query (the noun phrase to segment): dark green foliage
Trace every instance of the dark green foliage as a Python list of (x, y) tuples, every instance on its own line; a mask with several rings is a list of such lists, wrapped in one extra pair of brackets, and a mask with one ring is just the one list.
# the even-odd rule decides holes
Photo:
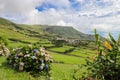
[(52, 43), (57, 47), (61, 47), (66, 43), (68, 43), (64, 40), (52, 40)]
[(75, 50), (75, 48), (71, 48), (67, 50), (66, 49), (64, 53), (66, 53), (64, 54), (70, 53)]
[(120, 72), (120, 46), (119, 46), (117, 41), (116, 43), (116, 39), (115, 41), (111, 34), (109, 34), (110, 38), (110, 40), (106, 40), (105, 42), (100, 41), (99, 36), (96, 32), (96, 29), (95, 31), (96, 42), (98, 49), (98, 53), (97, 53), (98, 55), (97, 56), (86, 59), (86, 63), (88, 64), (86, 64), (88, 72), (86, 74), (88, 75), (83, 79), (87, 78), (88, 80), (92, 80), (90, 79), (95, 80), (119, 80), (120, 78), (120, 74), (119, 76)]

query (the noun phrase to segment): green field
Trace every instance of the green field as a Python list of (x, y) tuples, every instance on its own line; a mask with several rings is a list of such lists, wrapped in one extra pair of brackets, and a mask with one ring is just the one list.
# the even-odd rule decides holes
[(66, 52), (64, 51), (71, 49), (69, 48), (74, 48), (71, 46), (65, 46), (61, 47), (51, 48), (48, 50), (59, 52)]
[(73, 56), (61, 54), (56, 53), (52, 52), (50, 52), (50, 53), (55, 61), (56, 61), (67, 64), (84, 64), (85, 63), (85, 59), (83, 58)]
[(93, 51), (89, 49), (77, 48), (72, 52), (70, 53), (69, 54), (82, 57), (86, 58), (84, 57), (89, 57), (96, 54), (98, 52), (94, 50), (95, 51)]
[[(8, 43), (9, 43), (7, 47), (10, 48), (15, 48), (20, 46), (29, 45), (34, 43), (39, 42), (41, 46), (49, 47), (51, 47), (47, 49), (47, 50), (52, 57), (54, 61), (51, 66), (52, 66), (52, 76), (54, 79), (55, 80), (73, 80), (72, 78), (74, 69), (77, 69), (78, 67), (78, 65), (85, 64), (85, 58), (90, 56), (95, 55), (96, 51), (91, 49), (80, 47), (76, 47), (65, 45), (62, 47), (52, 47), (55, 46), (51, 41), (50, 39), (53, 39), (57, 36), (54, 34), (49, 34), (49, 33), (42, 30), (42, 26), (40, 25), (22, 25), (17, 25), (12, 23), (8, 21), (3, 21), (5, 22), (0, 22), (0, 36), (2, 36), (8, 39)], [(41, 77), (37, 78), (39, 79), (33, 78), (33, 77), (28, 74), (30, 73), (24, 72), (18, 72), (13, 69), (9, 67), (8, 66), (6, 62), (6, 57), (4, 56), (0, 57), (0, 80), (43, 80), (39, 78)], [(64, 52), (72, 48), (76, 48), (74, 50), (68, 53), (64, 54)], [(77, 75), (78, 77), (81, 76), (81, 70)], [(20, 26), (20, 29), (16, 27)], [(86, 69), (82, 69), (83, 71)], [(90, 45), (93, 46), (95, 45)]]

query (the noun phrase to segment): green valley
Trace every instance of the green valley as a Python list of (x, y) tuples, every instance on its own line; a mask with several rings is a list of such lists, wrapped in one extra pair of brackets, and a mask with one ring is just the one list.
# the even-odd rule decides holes
[[(96, 49), (94, 41), (95, 40), (94, 35), (85, 34), (76, 30), (75, 29), (71, 27), (57, 26), (39, 25), (31, 25), (21, 24), (17, 24), (5, 19), (1, 18), (0, 19), (0, 36), (5, 37), (9, 43), (7, 47), (10, 48), (15, 48), (20, 46), (29, 45), (36, 43), (39, 43), (41, 47), (42, 46), (46, 48), (46, 49), (52, 57), (54, 61), (52, 64), (52, 76), (54, 79), (55, 80), (73, 80), (73, 75), (74, 69), (78, 68), (78, 65), (84, 64), (86, 63), (85, 60), (86, 57), (90, 57), (97, 54), (95, 49)], [(17, 72), (12, 69), (7, 67), (8, 66), (6, 63), (6, 58), (4, 57), (0, 57), (0, 71), (1, 75), (0, 76), (0, 80), (36, 80), (36, 79), (30, 76), (29, 73), (23, 72)], [(59, 38), (58, 42), (61, 41), (61, 42), (59, 43), (63, 45), (57, 46), (53, 41), (57, 40)], [(77, 43), (80, 43), (76, 46), (74, 45)], [(77, 76), (81, 76), (80, 72)]]

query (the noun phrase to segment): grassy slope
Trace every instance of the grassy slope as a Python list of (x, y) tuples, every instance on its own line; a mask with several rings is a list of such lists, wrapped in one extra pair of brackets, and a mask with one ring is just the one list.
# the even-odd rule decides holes
[[(29, 42), (34, 43), (40, 40), (38, 39), (40, 38), (37, 38), (25, 35), (26, 34), (28, 33), (27, 32), (25, 29), (19, 28), (17, 27), (20, 27), (15, 24), (7, 20), (0, 18), (0, 36), (3, 36), (9, 39), (13, 38), (11, 39), (17, 39), (17, 40)], [(10, 44), (9, 47), (14, 46), (16, 47), (20, 45), (25, 45), (23, 43), (19, 42), (13, 42), (9, 40)], [(26, 32), (26, 33), (22, 34), (23, 33), (17, 32), (19, 31), (23, 32), (22, 31)], [(23, 30), (21, 30), (21, 29), (22, 29)]]
[(95, 40), (94, 36), (92, 35), (85, 34), (76, 30), (72, 27), (68, 27), (54, 26), (44, 26), (44, 30), (50, 33), (54, 33), (59, 35), (60, 36), (61, 36), (69, 38), (75, 38), (83, 40)]
[[(24, 35), (14, 31), (8, 29), (0, 28), (0, 35), (3, 36), (4, 36), (9, 39), (12, 38), (13, 39), (17, 39), (23, 41), (34, 43), (40, 40), (38, 39), (40, 38), (35, 38)], [(10, 41), (8, 42), (10, 42), (9, 46), (11, 47), (12, 45), (16, 45), (20, 44), (21, 45), (22, 44), (23, 46), (23, 43), (17, 42), (18, 43)]]
[(62, 62), (66, 64), (84, 64), (85, 63), (85, 59), (83, 58), (72, 56), (68, 55), (60, 54), (54, 52), (50, 52), (50, 53), (55, 61)]
[(64, 52), (69, 49), (74, 47), (70, 46), (62, 46), (64, 47), (59, 47), (51, 48), (48, 50), (60, 52)]
[(96, 54), (98, 52), (94, 50), (93, 51), (89, 49), (77, 48), (72, 52), (68, 54), (70, 54), (82, 57), (86, 58), (84, 57), (89, 57)]
[[(0, 19), (1, 20), (0, 23), (0, 35), (4, 36), (9, 39), (10, 38), (12, 38), (20, 40), (29, 42), (33, 43), (39, 41), (40, 39), (40, 43), (41, 42), (43, 46), (53, 46), (50, 42), (49, 40), (41, 38), (42, 37), (34, 37), (26, 35), (27, 34), (33, 34), (29, 32), (31, 31), (38, 32), (36, 33), (32, 33), (35, 34), (39, 33), (41, 35), (45, 35), (49, 33), (42, 31), (43, 26), (37, 25), (36, 26), (34, 25), (31, 26), (27, 25), (17, 25), (9, 21), (3, 20), (5, 19)], [(52, 65), (52, 69), (53, 73), (52, 76), (53, 76), (55, 80), (72, 80), (72, 76), (71, 75), (73, 71), (74, 68), (75, 70), (75, 66), (80, 64), (84, 64), (85, 63), (85, 59), (83, 58), (78, 57), (74, 56), (67, 55), (55, 53), (56, 52), (50, 52), (51, 56), (52, 55), (54, 60), (58, 62), (64, 62), (62, 63), (53, 63)], [(23, 73), (16, 72), (12, 69), (5, 66), (7, 65), (1, 64), (5, 62), (5, 57), (0, 57), (0, 71), (1, 75), (0, 76), (0, 80), (36, 80), (32, 78), (31, 78), (28, 73), (23, 72)], [(81, 53), (86, 53), (84, 49), (83, 50), (79, 49), (69, 54), (72, 54), (85, 57), (86, 56)], [(9, 40), (10, 44), (7, 46), (12, 47), (16, 47), (21, 45), (25, 45), (24, 43), (18, 42), (14, 42)], [(72, 47), (67, 47), (63, 46), (65, 47), (53, 48), (51, 49), (54, 51), (63, 52), (67, 49), (71, 48)], [(73, 31), (72, 33), (76, 34), (77, 33)], [(21, 28), (19, 29), (20, 28), (16, 28), (20, 26)], [(22, 28), (22, 30), (20, 29)], [(67, 31), (69, 32), (69, 30)], [(65, 35), (67, 36), (68, 36), (68, 35)], [(63, 35), (63, 32), (62, 33)], [(67, 33), (68, 34), (70, 33)], [(49, 44), (46, 44), (47, 43)], [(92, 52), (91, 53), (92, 55)]]

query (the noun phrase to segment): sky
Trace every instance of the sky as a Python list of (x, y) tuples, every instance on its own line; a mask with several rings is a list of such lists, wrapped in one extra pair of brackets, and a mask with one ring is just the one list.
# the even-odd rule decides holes
[(93, 34), (93, 31), (95, 27), (99, 33), (103, 36), (105, 37), (109, 36), (106, 34), (109, 32), (114, 35), (115, 39), (120, 33), (120, 0), (0, 0), (0, 17), (2, 17), (10, 20), (16, 23), (27, 24), (39, 24), (54, 25), (67, 26), (71, 26), (80, 31), (89, 34)]

